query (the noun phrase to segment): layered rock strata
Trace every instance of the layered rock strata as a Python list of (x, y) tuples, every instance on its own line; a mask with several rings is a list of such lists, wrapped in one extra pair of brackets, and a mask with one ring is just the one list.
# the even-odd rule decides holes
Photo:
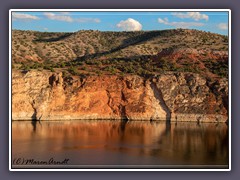
[(22, 72), (14, 70), (12, 73), (12, 120), (62, 120), (85, 119), (117, 119), (140, 120), (192, 121), (197, 122), (226, 122), (228, 119), (228, 80), (224, 78), (210, 81), (197, 74), (191, 73), (177, 73), (171, 72), (148, 78), (144, 78), (136, 75), (118, 76), (110, 75), (84, 77), (74, 76), (63, 77), (62, 72), (54, 73), (46, 71), (34, 71)]

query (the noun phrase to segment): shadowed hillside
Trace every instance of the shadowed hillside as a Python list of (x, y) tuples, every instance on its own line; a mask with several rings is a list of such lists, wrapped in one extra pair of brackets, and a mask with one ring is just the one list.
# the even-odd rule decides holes
[(13, 119), (18, 120), (35, 119), (39, 120), (74, 119), (116, 119), (139, 120), (153, 120), (207, 122), (228, 122), (228, 37), (203, 31), (178, 29), (177, 30), (122, 32), (79, 31), (74, 33), (48, 33), (29, 31), (12, 31), (12, 58), (13, 64), (12, 79)]
[(89, 30), (80, 31), (73, 33), (54, 33), (30, 31), (26, 31), (12, 30), (12, 56), (13, 68), (22, 70), (37, 69), (41, 70), (44, 69), (54, 71), (62, 71), (65, 75), (69, 74), (76, 75), (91, 75), (114, 74), (124, 75), (125, 74), (135, 74), (143, 76), (155, 75), (160, 74), (166, 71), (189, 72), (197, 73), (207, 77), (228, 77), (228, 37), (221, 35), (202, 31), (194, 30), (177, 29), (175, 30), (124, 32), (104, 32)]

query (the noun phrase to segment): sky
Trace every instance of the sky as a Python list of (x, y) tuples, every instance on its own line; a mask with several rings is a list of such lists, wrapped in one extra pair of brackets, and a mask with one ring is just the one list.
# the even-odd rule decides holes
[(117, 11), (109, 12), (86, 12), (68, 11), (56, 12), (46, 11), (42, 12), (16, 11), (12, 11), (12, 29), (41, 31), (46, 32), (75, 32), (81, 30), (115, 31), (141, 31), (160, 30), (180, 28), (189, 29), (194, 29), (213, 32), (219, 34), (228, 35), (228, 12), (208, 12), (201, 11), (201, 12), (194, 11), (192, 12), (175, 11), (163, 12), (159, 11), (155, 12), (154, 11), (134, 12), (115, 12)]

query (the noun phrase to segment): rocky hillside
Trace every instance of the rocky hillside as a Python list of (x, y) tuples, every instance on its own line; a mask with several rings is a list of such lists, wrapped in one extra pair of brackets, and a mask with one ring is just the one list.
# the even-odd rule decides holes
[(126, 32), (79, 31), (74, 33), (47, 33), (31, 31), (24, 31), (12, 30), (12, 119), (17, 120), (36, 119), (41, 120), (98, 119), (158, 120), (177, 121), (212, 122), (226, 122), (228, 118), (228, 37), (203, 31), (180, 29), (174, 30)]
[(228, 84), (227, 79), (221, 79), (211, 82), (195, 73), (168, 73), (149, 78), (144, 78), (136, 75), (120, 76), (91, 76), (84, 78), (77, 76), (67, 77), (63, 78), (62, 73), (55, 73), (44, 71), (30, 71), (26, 73), (22, 73), (18, 71), (13, 71), (12, 82), (12, 119), (17, 120), (37, 119), (40, 120), (59, 120), (82, 119), (117, 119), (140, 120), (156, 120), (179, 121), (208, 122), (225, 122), (228, 118)]
[(65, 71), (65, 74), (82, 75), (125, 74), (136, 74), (142, 76), (146, 76), (156, 74), (160, 74), (167, 71), (188, 72), (199, 73), (207, 77), (228, 77), (228, 37), (222, 35), (196, 30), (177, 29), (175, 30), (151, 31), (127, 32), (111, 32), (89, 31), (80, 31), (73, 33), (53, 33), (29, 31), (22, 31), (14, 30), (12, 33), (12, 54), (13, 68), (25, 70), (34, 69), (45, 69), (53, 71)]

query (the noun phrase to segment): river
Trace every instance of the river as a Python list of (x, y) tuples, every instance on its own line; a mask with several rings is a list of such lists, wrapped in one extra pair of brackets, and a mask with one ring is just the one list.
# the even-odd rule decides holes
[[(187, 122), (183, 123), (172, 123), (168, 124), (165, 122), (126, 121), (94, 120), (77, 120), (73, 121), (43, 121), (39, 122), (25, 121), (12, 121), (12, 168), (109, 168), (165, 168), (169, 169), (176, 168), (214, 168), (228, 168), (228, 125), (224, 123), (199, 123), (201, 124)], [(55, 166), (52, 162), (59, 163)]]

